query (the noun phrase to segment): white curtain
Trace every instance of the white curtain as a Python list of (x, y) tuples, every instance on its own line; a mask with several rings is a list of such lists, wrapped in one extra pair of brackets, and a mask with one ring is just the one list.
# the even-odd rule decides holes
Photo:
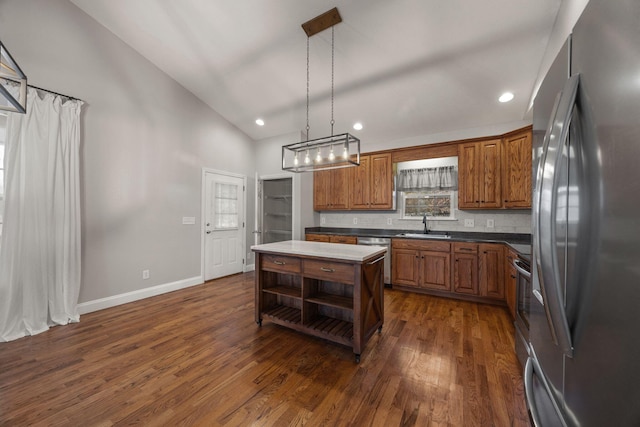
[(444, 166), (440, 167), (400, 170), (398, 174), (397, 185), (397, 191), (441, 190), (457, 190), (458, 186), (458, 179), (457, 168), (454, 166)]
[(0, 341), (7, 341), (43, 332), (53, 325), (79, 321), (77, 306), (80, 284), (80, 195), (79, 172), (80, 116), (82, 102), (74, 100), (63, 102), (63, 98), (48, 93), (41, 99), (35, 89), (29, 88), (26, 114), (9, 113), (5, 144), (5, 200), (4, 227), (0, 242)]

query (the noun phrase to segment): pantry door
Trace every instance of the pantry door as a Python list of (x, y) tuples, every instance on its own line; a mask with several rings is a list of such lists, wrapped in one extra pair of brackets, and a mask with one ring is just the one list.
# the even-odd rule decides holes
[(237, 273), (243, 272), (244, 268), (245, 224), (245, 185), (246, 177), (233, 174), (221, 173), (205, 170), (203, 179), (205, 192), (204, 202), (205, 208), (204, 217), (204, 279), (209, 280)]

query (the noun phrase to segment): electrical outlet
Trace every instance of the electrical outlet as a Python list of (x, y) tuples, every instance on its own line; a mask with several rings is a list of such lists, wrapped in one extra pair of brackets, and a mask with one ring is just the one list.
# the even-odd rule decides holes
[(467, 227), (474, 227), (474, 219), (465, 219), (464, 222), (464, 226)]
[(150, 275), (150, 274), (149, 270), (143, 270), (142, 273), (142, 278), (146, 280), (147, 279), (149, 279)]
[(353, 224), (356, 225), (358, 224), (358, 218), (353, 218)]
[(322, 216), (321, 217), (321, 225), (324, 225), (326, 222), (326, 217)]
[(489, 228), (494, 228), (494, 219), (487, 219), (486, 227)]
[(387, 225), (391, 225), (393, 224), (392, 219), (393, 218), (387, 218)]

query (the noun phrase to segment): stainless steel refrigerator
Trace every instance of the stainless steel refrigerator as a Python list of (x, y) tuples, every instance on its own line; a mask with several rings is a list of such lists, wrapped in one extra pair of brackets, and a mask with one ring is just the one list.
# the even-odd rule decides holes
[(575, 26), (571, 37), (550, 69), (534, 102), (534, 160), (532, 297), (530, 319), (530, 355), (525, 368), (525, 383), (528, 405), (535, 424), (541, 426), (640, 426), (640, 0), (591, 0)]

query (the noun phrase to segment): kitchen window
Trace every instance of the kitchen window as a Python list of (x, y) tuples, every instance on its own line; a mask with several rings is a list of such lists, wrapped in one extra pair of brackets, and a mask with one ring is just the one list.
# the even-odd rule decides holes
[(402, 218), (421, 220), (425, 217), (429, 220), (455, 220), (458, 181), (457, 166), (457, 157), (452, 158), (432, 159), (402, 163), (398, 165), (397, 186), (400, 196)]
[(456, 197), (454, 191), (444, 191), (432, 190), (434, 191), (410, 192), (403, 192), (402, 197), (403, 202), (402, 207), (403, 219), (418, 219), (422, 220), (425, 215), (430, 220), (454, 220), (455, 202)]

